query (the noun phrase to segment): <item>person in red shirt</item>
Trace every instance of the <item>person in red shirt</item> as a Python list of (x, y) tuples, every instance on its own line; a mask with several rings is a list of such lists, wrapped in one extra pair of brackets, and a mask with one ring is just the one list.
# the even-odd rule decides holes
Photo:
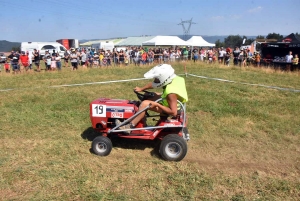
[(27, 56), (23, 50), (21, 53), (20, 60), (20, 64), (21, 68), (20, 71), (22, 72), (24, 69), (25, 68), (29, 67), (29, 59), (28, 54)]
[(5, 68), (6, 73), (10, 73), (10, 65), (6, 59), (4, 66), (4, 70)]

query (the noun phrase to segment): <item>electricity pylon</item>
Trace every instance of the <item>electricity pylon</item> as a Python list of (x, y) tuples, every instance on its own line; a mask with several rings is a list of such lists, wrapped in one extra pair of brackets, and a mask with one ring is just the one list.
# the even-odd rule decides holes
[[(182, 20), (181, 18), (181, 23), (177, 24), (180, 25), (182, 25), (183, 29), (183, 33), (185, 33), (183, 35), (185, 40), (186, 40), (188, 35), (189, 35), (190, 29), (192, 24), (197, 24), (193, 22), (192, 21), (192, 17), (191, 20), (182, 21)], [(186, 28), (184, 24), (188, 24), (188, 28)]]

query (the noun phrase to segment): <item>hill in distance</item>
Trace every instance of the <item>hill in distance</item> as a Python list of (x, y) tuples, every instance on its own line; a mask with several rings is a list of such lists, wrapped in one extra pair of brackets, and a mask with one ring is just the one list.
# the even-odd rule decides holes
[(22, 45), (21, 44), (20, 42), (11, 42), (4, 40), (0, 40), (0, 52), (8, 52), (12, 50), (12, 48), (18, 48)]

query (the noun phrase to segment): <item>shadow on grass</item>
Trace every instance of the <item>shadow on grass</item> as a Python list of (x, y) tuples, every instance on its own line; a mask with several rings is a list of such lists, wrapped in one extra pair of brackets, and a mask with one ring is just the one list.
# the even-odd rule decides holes
[[(152, 140), (132, 139), (122, 138), (120, 137), (114, 136), (109, 138), (111, 139), (114, 148), (131, 149), (141, 150), (145, 150), (147, 148), (152, 148), (154, 149), (150, 152), (151, 156), (157, 157), (160, 158), (159, 155), (159, 150), (160, 140), (156, 139), (157, 140)], [(93, 141), (96, 137), (101, 135), (101, 133), (96, 131), (91, 127), (89, 127), (83, 131), (81, 135), (82, 138), (91, 141)], [(91, 151), (89, 152), (94, 153), (92, 149), (89, 150)]]

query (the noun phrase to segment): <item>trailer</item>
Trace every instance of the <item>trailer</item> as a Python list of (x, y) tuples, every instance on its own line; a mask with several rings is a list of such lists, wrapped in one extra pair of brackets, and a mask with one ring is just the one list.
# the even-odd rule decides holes
[(101, 42), (100, 42), (92, 44), (91, 48), (95, 48), (97, 50), (101, 49), (104, 50), (108, 50), (112, 51), (114, 48), (114, 43), (109, 41), (103, 41)]
[(68, 50), (72, 48), (79, 48), (79, 43), (78, 39), (60, 39), (55, 41), (61, 44)]

